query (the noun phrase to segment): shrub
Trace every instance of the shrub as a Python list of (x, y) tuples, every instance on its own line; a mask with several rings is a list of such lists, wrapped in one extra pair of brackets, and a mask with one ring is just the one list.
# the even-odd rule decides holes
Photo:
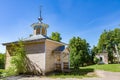
[(0, 53), (0, 69), (4, 69), (5, 65), (5, 54)]
[(4, 69), (0, 69), (0, 76), (1, 78), (4, 71)]
[(13, 44), (12, 49), (13, 49), (12, 54), (15, 56), (12, 56), (11, 62), (11, 66), (15, 68), (12, 68), (16, 70), (13, 70), (16, 72), (14, 73), (18, 73), (17, 74), (26, 72), (26, 68), (25, 70), (26, 66), (25, 67), (26, 63), (25, 61), (26, 55), (26, 53), (24, 49), (24, 46), (22, 41), (19, 41), (17, 45), (15, 44)]
[(25, 73), (31, 74), (35, 74), (39, 75), (43, 72), (42, 71), (40, 68), (36, 68), (37, 64), (34, 63), (29, 60), (29, 58), (27, 58), (25, 48), (22, 41), (20, 41), (16, 44), (12, 44), (10, 51), (11, 49), (11, 53), (10, 53), (12, 56), (10, 63), (11, 61), (11, 63), (9, 68), (3, 72), (2, 76), (4, 77), (9, 76), (23, 74), (27, 74)]
[(94, 58), (94, 63), (96, 64), (101, 60), (99, 58), (95, 57)]
[(11, 76), (16, 75), (18, 75), (16, 68), (12, 66), (13, 67), (10, 67), (6, 70), (3, 71), (1, 75), (3, 77)]

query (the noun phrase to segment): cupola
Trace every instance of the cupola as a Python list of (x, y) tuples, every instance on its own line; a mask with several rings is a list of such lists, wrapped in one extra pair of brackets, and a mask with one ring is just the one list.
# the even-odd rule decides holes
[(31, 26), (33, 27), (33, 35), (41, 35), (39, 34), (43, 35), (47, 35), (47, 29), (49, 26), (49, 25), (42, 22), (43, 18), (42, 20), (41, 12), (41, 8), (40, 11), (40, 17), (38, 18), (38, 22), (37, 23), (33, 23)]

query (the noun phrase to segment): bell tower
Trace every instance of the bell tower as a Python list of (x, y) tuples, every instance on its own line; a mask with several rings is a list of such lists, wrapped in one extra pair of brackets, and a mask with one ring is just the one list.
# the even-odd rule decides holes
[(40, 9), (40, 17), (38, 18), (38, 22), (37, 23), (33, 23), (31, 26), (33, 27), (33, 35), (41, 35), (39, 34), (44, 35), (46, 36), (47, 34), (47, 29), (49, 26), (49, 25), (42, 22), (43, 18), (42, 20), (41, 11), (41, 6)]

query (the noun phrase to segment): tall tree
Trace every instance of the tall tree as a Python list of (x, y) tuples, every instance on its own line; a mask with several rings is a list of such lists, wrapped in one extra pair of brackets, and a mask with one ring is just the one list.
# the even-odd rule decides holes
[(72, 37), (74, 38), (70, 39), (69, 44), (70, 54), (70, 58), (71, 64), (74, 68), (78, 69), (80, 66), (84, 66), (84, 63), (87, 63), (89, 60), (88, 61), (89, 57), (89, 45), (86, 41), (85, 39), (81, 39), (80, 37)]
[(60, 35), (60, 33), (56, 32), (52, 32), (51, 36), (50, 37), (51, 39), (56, 41), (60, 42), (62, 39)]
[(113, 30), (106, 31), (106, 29), (101, 35), (99, 40), (98, 45), (99, 52), (103, 52), (101, 51), (106, 50), (108, 53), (108, 57), (110, 62), (113, 63), (114, 61), (114, 54), (116, 53), (117, 49), (115, 47), (116, 44), (119, 50), (119, 46), (118, 46), (120, 43), (120, 29), (118, 28), (116, 28)]

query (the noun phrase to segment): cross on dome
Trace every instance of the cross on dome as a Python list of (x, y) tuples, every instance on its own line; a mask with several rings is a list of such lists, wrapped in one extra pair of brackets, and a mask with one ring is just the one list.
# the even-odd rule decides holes
[(42, 9), (42, 6), (40, 6), (40, 15), (38, 19), (40, 23), (42, 23), (42, 19), (43, 21), (41, 14), (42, 10), (41, 12)]

